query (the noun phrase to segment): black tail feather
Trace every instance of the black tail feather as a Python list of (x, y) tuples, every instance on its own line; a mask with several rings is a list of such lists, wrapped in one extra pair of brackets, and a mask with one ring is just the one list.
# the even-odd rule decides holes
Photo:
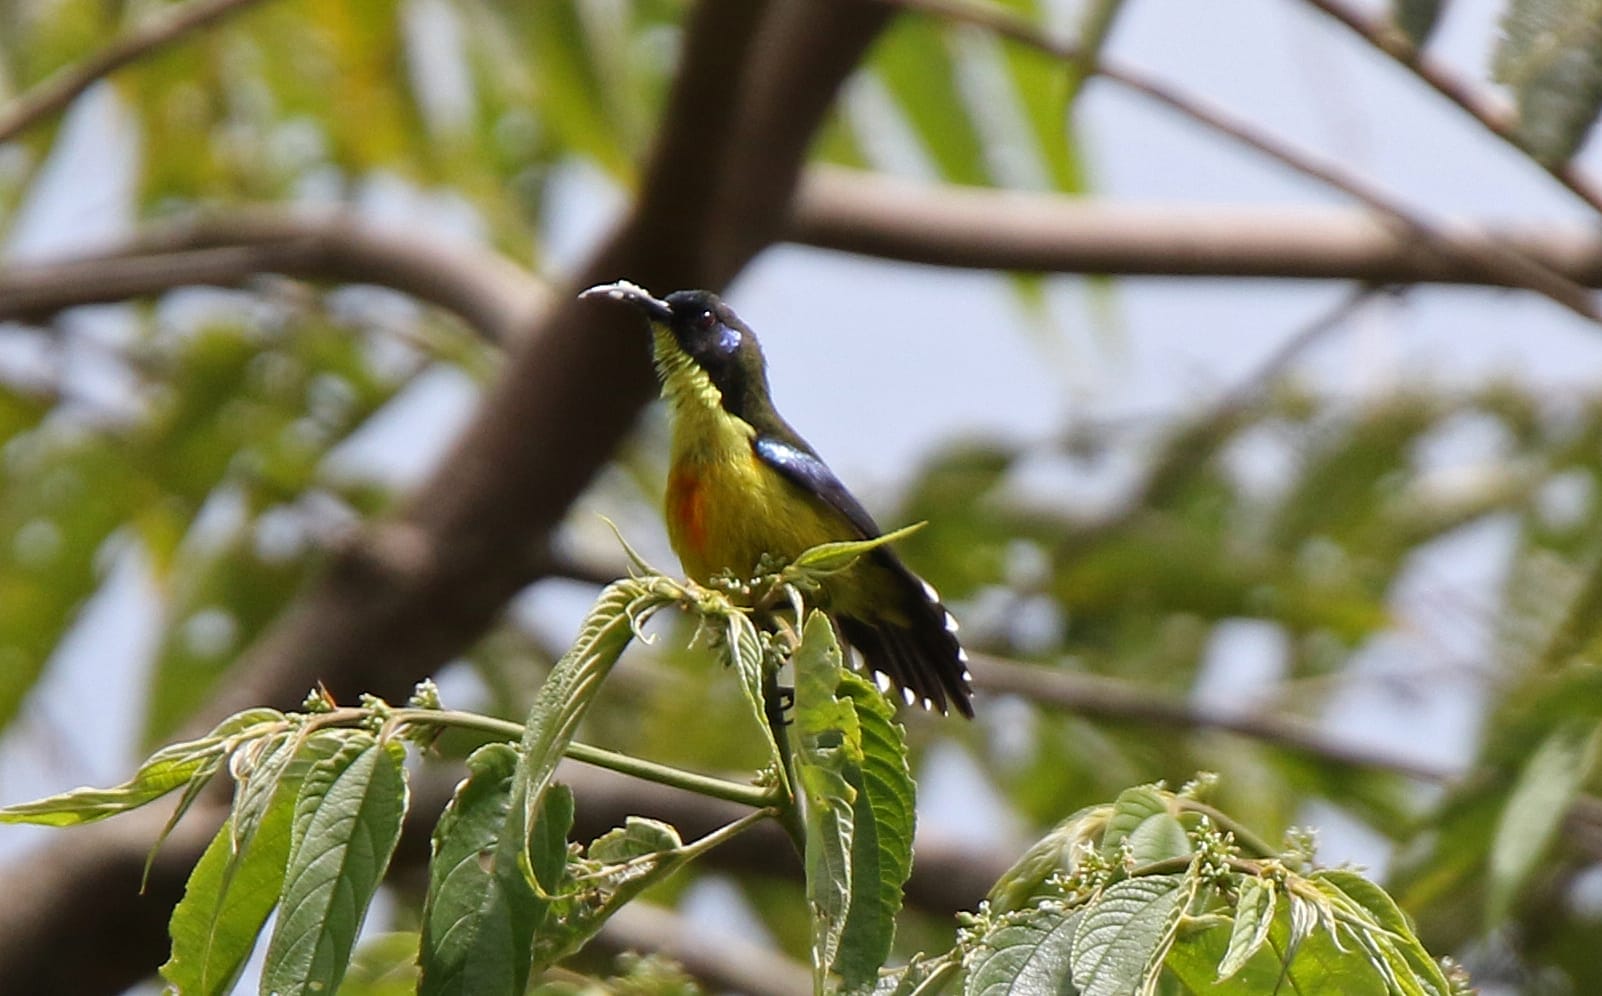
[(971, 680), (966, 656), (956, 636), (956, 623), (933, 588), (906, 568), (893, 554), (881, 548), (876, 559), (896, 576), (899, 583), (893, 623), (887, 617), (873, 618), (838, 617), (839, 626), (847, 641), (862, 655), (867, 670), (886, 677), (879, 680), (882, 689), (886, 680), (901, 690), (906, 702), (922, 701), (926, 708), (936, 708), (945, 714), (953, 704), (965, 717), (973, 717)]

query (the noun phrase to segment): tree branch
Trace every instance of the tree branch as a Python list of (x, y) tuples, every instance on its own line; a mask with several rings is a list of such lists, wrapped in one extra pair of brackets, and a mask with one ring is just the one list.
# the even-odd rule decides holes
[(987, 655), (973, 654), (975, 688), (991, 693), (1016, 695), (1084, 717), (1176, 729), (1226, 731), (1335, 764), (1393, 772), (1425, 783), (1447, 782), (1453, 773), (1390, 753), (1341, 742), (1323, 733), (1313, 724), (1287, 716), (1262, 713), (1233, 714), (1202, 708), (1146, 687), (1058, 669), (1022, 664)]
[(0, 268), (0, 320), (40, 321), (68, 307), (122, 301), (190, 285), (239, 286), (267, 273), (327, 282), (373, 284), (397, 290), (453, 313), (489, 341), (506, 344), (527, 331), (534, 318), (548, 307), (551, 295), (543, 283), (498, 254), (464, 241), (418, 240), (413, 233), (380, 227), (343, 211), (310, 214), (271, 208), (233, 210), (225, 216), (149, 226), (126, 244), (104, 253), (61, 262), (21, 264)]
[(1479, 123), (1490, 133), (1503, 140), (1546, 171), (1567, 189), (1598, 212), (1602, 214), (1602, 192), (1570, 162), (1544, 162), (1534, 158), (1517, 135), (1517, 119), (1509, 110), (1494, 104), (1446, 67), (1429, 58), (1404, 34), (1393, 26), (1367, 16), (1339, 0), (1305, 0), (1311, 5), (1408, 70)]
[(1120, 204), (1028, 192), (930, 185), (837, 168), (817, 167), (809, 172), (798, 198), (788, 238), (817, 247), (933, 265), (1033, 272), (1360, 280), (1373, 283), (1441, 283), (1521, 286), (1510, 274), (1464, 262), (1496, 246), (1511, 246), (1578, 284), (1602, 288), (1602, 241), (1590, 227), (1479, 227), (1464, 225), (1437, 233), (1449, 253), (1434, 252), (1360, 210)]
[(4, 143), (40, 120), (63, 109), (93, 84), (130, 63), (211, 24), (251, 4), (257, 0), (195, 0), (182, 6), (168, 8), (145, 24), (133, 29), (82, 62), (59, 71), (0, 108), (0, 143)]
[[(1096, 65), (1096, 74), (1161, 104), (1220, 135), (1255, 150), (1301, 174), (1340, 191), (1376, 212), (1427, 251), (1482, 271), (1486, 280), (1530, 289), (1592, 321), (1602, 323), (1602, 316), (1584, 288), (1510, 247), (1455, 244), (1444, 238), (1437, 225), (1417, 214), (1407, 204), (1337, 164), (1282, 141), (1278, 137), (1174, 87), (1103, 60)], [(977, 5), (969, 0), (879, 0), (884, 3), (984, 28), (1005, 38), (1066, 61), (1075, 62), (1082, 57), (1076, 46), (1052, 40), (1025, 20), (1001, 8)]]

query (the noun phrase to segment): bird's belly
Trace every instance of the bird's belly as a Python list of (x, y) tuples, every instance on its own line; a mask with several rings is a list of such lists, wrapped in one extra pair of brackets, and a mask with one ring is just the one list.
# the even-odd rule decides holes
[(669, 539), (687, 574), (703, 584), (725, 570), (749, 578), (765, 553), (788, 561), (818, 543), (845, 538), (845, 534), (811, 507), (797, 488), (761, 463), (747, 449), (747, 454), (733, 453), (720, 458), (676, 461), (669, 477), (665, 503)]

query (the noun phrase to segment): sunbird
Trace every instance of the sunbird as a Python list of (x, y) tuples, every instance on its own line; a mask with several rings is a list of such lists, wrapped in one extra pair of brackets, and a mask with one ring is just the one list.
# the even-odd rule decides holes
[[(764, 357), (755, 334), (719, 297), (705, 290), (680, 290), (660, 300), (638, 285), (623, 281), (589, 288), (581, 298), (625, 301), (643, 311), (652, 331), (655, 365), (672, 421), (671, 459), (664, 506), (669, 539), (687, 574), (704, 585), (724, 571), (741, 578), (752, 577), (764, 554), (788, 562), (810, 548), (828, 542), (871, 539), (883, 534), (873, 519), (812, 448), (778, 413), (771, 400)], [(971, 718), (971, 678), (955, 621), (933, 587), (913, 573), (887, 545), (874, 548), (849, 569), (826, 580), (821, 602), (884, 692), (895, 686), (906, 703), (947, 712), (950, 705)]]

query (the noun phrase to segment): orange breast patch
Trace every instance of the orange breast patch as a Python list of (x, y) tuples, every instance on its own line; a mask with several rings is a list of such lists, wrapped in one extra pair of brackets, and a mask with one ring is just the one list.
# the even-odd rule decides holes
[(705, 495), (700, 477), (692, 471), (676, 467), (670, 474), (667, 484), (665, 508), (672, 538), (680, 545), (686, 545), (699, 557), (706, 557)]

